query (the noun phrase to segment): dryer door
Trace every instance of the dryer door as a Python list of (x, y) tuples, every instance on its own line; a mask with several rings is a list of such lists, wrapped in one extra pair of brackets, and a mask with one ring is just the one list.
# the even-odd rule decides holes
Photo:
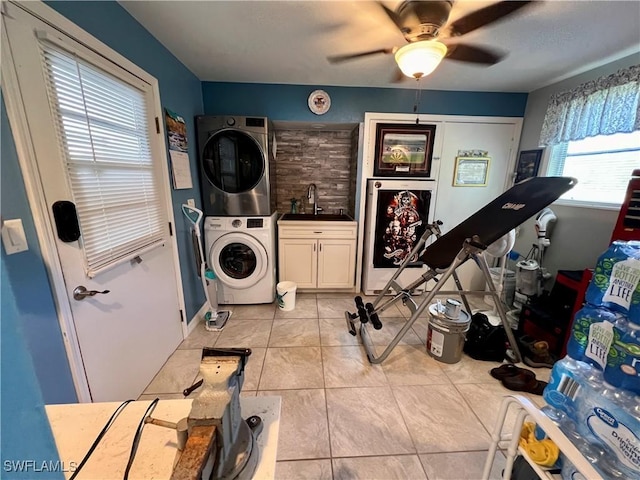
[(240, 193), (252, 190), (260, 182), (265, 172), (265, 158), (261, 146), (251, 134), (238, 130), (229, 128), (218, 131), (208, 139), (203, 149), (202, 158), (202, 165), (203, 173), (211, 184), (226, 193)]
[(250, 288), (266, 276), (268, 269), (268, 259), (266, 250), (262, 244), (253, 237), (244, 233), (234, 232), (223, 235), (214, 242), (209, 253), (209, 264), (221, 282), (231, 288), (240, 289)]

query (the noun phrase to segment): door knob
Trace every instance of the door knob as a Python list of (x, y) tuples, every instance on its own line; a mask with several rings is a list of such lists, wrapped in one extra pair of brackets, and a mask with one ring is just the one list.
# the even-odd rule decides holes
[(82, 300), (87, 297), (91, 297), (97, 294), (107, 294), (111, 292), (108, 290), (101, 291), (93, 290), (88, 290), (83, 286), (77, 286), (73, 291), (73, 298), (76, 300)]

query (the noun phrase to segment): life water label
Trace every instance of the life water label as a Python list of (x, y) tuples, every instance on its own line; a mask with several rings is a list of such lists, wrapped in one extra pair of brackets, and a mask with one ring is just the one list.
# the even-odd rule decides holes
[(594, 435), (610, 446), (620, 461), (626, 466), (634, 470), (640, 470), (640, 441), (633, 431), (625, 425), (617, 420), (610, 412), (600, 407), (593, 408), (594, 413), (587, 418), (587, 424)]
[(631, 258), (617, 263), (612, 268), (609, 284), (603, 298), (603, 302), (607, 302), (614, 303), (622, 307), (628, 311), (631, 304), (633, 294), (640, 280), (640, 260)]
[(614, 335), (613, 328), (613, 324), (607, 321), (594, 323), (589, 326), (589, 331), (587, 347), (585, 351), (585, 356), (597, 362), (603, 371), (606, 365), (608, 353), (613, 341)]

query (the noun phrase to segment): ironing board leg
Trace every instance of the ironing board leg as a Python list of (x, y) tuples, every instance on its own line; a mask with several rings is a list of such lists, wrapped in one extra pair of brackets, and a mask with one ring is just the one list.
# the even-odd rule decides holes
[(456, 272), (454, 271), (452, 275), (457, 288), (460, 293), (460, 295), (464, 304), (466, 310), (470, 315), (472, 312), (472, 310), (469, 304), (463, 288), (458, 276)]
[(360, 333), (361, 337), (369, 362), (373, 364), (378, 364), (384, 361), (399, 342), (419, 317), (440, 290), (448, 278), (454, 273), (456, 268), (468, 257), (461, 252), (443, 274), (434, 289), (429, 292), (412, 315), (379, 357), (375, 357), (375, 348), (368, 333), (366, 325), (361, 322)]

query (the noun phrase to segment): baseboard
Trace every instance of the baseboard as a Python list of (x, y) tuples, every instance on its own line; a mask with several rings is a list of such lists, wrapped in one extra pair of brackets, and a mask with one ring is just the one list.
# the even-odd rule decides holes
[(208, 304), (206, 301), (194, 316), (193, 316), (191, 320), (187, 325), (187, 336), (194, 330), (195, 330), (200, 322), (203, 321), (205, 315), (208, 309)]

